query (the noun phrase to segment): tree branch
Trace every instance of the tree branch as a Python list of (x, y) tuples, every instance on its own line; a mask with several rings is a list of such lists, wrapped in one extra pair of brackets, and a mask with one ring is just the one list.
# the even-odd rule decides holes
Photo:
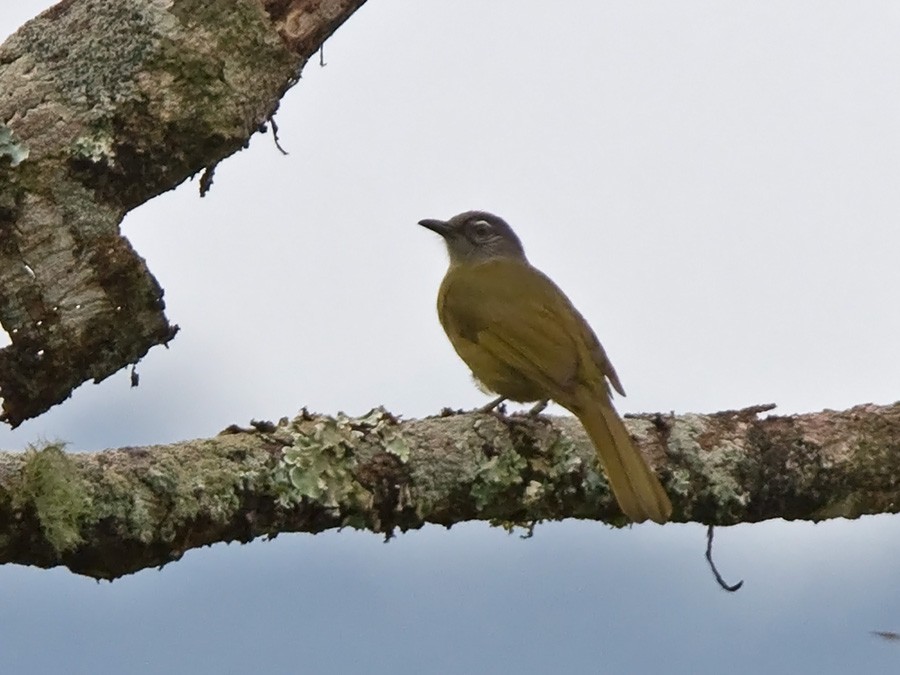
[[(188, 549), (223, 541), (247, 541), (284, 532), (314, 532), (348, 526), (386, 534), (434, 523), (447, 526), (469, 520), (487, 520), (496, 524), (530, 526), (539, 521), (578, 518), (601, 520), (620, 527), (626, 525), (597, 466), (593, 449), (576, 419), (469, 413), (402, 422), (380, 409), (360, 418), (302, 415), (276, 424), (256, 423), (254, 430), (232, 427), (216, 437), (169, 445), (66, 455), (57, 445), (18, 453), (0, 453), (0, 561), (48, 567), (63, 565), (80, 574), (109, 579), (178, 559)], [(675, 507), (674, 520), (723, 525), (777, 518), (817, 520), (898, 511), (900, 504), (900, 403), (889, 406), (862, 405), (846, 411), (758, 418), (762, 407), (704, 415), (642, 415), (625, 420), (643, 452), (658, 470)]]
[(13, 343), (0, 351), (0, 392), (3, 398), (2, 420), (15, 426), (66, 399), (74, 388), (89, 378), (97, 382), (143, 357), (152, 346), (170, 342), (177, 330), (164, 316), (163, 292), (141, 258), (118, 231), (126, 212), (245, 147), (251, 135), (272, 117), (284, 92), (297, 81), (302, 67), (326, 39), (365, 0), (129, 0), (65, 0), (23, 26), (0, 47), (0, 321)]

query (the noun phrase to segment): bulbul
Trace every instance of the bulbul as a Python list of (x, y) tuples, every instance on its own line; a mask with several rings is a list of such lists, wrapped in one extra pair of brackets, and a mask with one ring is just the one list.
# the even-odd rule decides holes
[(439, 319), (455, 350), (485, 388), (507, 399), (520, 402), (553, 400), (576, 415), (592, 440), (614, 495), (623, 512), (635, 523), (649, 519), (662, 524), (670, 518), (672, 507), (662, 485), (632, 441), (622, 421), (612, 405), (610, 386), (624, 396), (623, 387), (606, 353), (589, 325), (555, 283), (529, 263), (519, 239), (505, 220), (484, 211), (468, 211), (445, 221), (426, 218), (418, 223), (444, 237), (451, 263), (440, 287), (437, 303)]

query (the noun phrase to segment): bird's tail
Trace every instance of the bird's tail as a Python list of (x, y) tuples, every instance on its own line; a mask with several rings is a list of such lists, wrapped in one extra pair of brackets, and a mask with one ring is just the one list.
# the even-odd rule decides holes
[(649, 466), (632, 441), (624, 424), (611, 404), (592, 400), (588, 405), (579, 406), (575, 412), (592, 441), (595, 447), (613, 493), (622, 511), (634, 522), (642, 522), (649, 519), (662, 524), (669, 519), (672, 509), (671, 503), (658, 478)]

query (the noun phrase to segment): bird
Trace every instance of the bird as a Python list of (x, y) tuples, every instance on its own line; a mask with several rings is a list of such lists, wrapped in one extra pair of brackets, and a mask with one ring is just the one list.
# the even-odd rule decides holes
[(594, 446), (613, 494), (623, 513), (634, 523), (650, 520), (663, 524), (671, 518), (672, 505), (660, 481), (636, 447), (612, 403), (612, 389), (624, 397), (625, 391), (613, 366), (593, 330), (564, 293), (548, 276), (530, 264), (518, 236), (504, 219), (485, 211), (465, 211), (447, 220), (425, 219), (418, 223), (444, 238), (449, 256), (449, 266), (438, 291), (437, 306), (439, 320), (457, 354), (466, 363), (481, 387), (500, 396), (491, 406), (507, 399), (517, 402), (539, 402), (537, 408), (551, 400), (573, 413), (580, 421)]

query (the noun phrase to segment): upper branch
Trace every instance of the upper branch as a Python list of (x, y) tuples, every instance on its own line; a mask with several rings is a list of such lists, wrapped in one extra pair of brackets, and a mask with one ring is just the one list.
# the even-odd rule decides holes
[(178, 330), (164, 316), (163, 292), (141, 258), (118, 231), (124, 213), (239, 150), (274, 113), (284, 92), (296, 81), (305, 62), (363, 0), (65, 0), (23, 26), (0, 47), (0, 320), (13, 344), (0, 351), (0, 392), (3, 398), (3, 419), (14, 426), (65, 399), (74, 388), (89, 378), (99, 381), (140, 358), (154, 345), (168, 343)]

